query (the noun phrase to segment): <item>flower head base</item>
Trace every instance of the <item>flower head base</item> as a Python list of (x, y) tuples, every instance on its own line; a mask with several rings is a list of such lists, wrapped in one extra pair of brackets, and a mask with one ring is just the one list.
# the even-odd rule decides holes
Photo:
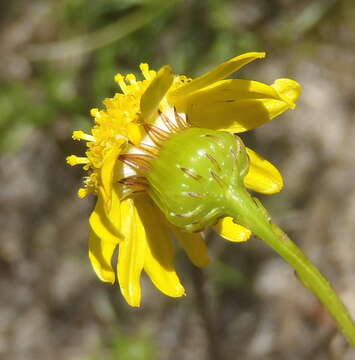
[[(207, 73), (193, 80), (181, 75), (174, 75), (169, 66), (164, 66), (157, 72), (150, 70), (146, 63), (140, 66), (144, 79), (138, 81), (132, 73), (124, 77), (118, 73), (115, 78), (123, 91), (104, 101), (105, 110), (92, 109), (91, 113), (96, 121), (89, 135), (77, 129), (73, 134), (73, 140), (85, 140), (87, 147), (85, 157), (69, 156), (66, 161), (71, 165), (82, 165), (87, 172), (84, 183), (78, 194), (83, 197), (90, 193), (97, 195), (97, 203), (90, 217), (89, 255), (93, 268), (101, 280), (113, 283), (117, 279), (122, 293), (129, 304), (137, 307), (140, 303), (140, 277), (143, 269), (158, 289), (168, 296), (177, 297), (185, 294), (174, 267), (174, 249), (171, 237), (176, 237), (192, 262), (197, 266), (206, 266), (209, 261), (207, 249), (201, 231), (217, 222), (215, 229), (226, 239), (232, 241), (246, 241), (251, 233), (249, 229), (232, 221), (225, 209), (224, 200), (232, 187), (245, 187), (262, 193), (270, 194), (280, 191), (283, 185), (282, 177), (274, 166), (250, 149), (245, 148), (241, 140), (232, 134), (252, 129), (259, 126), (295, 106), (294, 102), (300, 93), (300, 87), (295, 81), (288, 79), (278, 79), (271, 86), (254, 81), (225, 78), (253, 60), (264, 57), (265, 53), (247, 53), (229, 60)], [(117, 272), (112, 267), (111, 261), (115, 248), (119, 246)]]
[(226, 197), (229, 191), (236, 187), (243, 186), (243, 181), (249, 167), (249, 159), (244, 146), (240, 138), (226, 132), (212, 130), (200, 128), (191, 128), (170, 137), (159, 152), (159, 156), (152, 160), (151, 167), (146, 176), (149, 184), (149, 194), (171, 223), (188, 231), (201, 231), (217, 222), (219, 218), (226, 216)]

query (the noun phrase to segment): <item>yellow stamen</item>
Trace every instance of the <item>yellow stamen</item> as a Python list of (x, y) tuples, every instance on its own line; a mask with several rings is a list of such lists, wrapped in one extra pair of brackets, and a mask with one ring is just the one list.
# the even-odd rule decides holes
[(125, 80), (131, 84), (132, 85), (137, 83), (136, 78), (134, 74), (127, 74)]
[(73, 131), (72, 138), (75, 140), (82, 140), (91, 141), (95, 141), (95, 137), (94, 137), (91, 135), (87, 134), (80, 130), (75, 130), (77, 131)]
[(100, 114), (100, 112), (98, 108), (92, 108), (90, 111), (90, 115), (93, 117), (98, 117)]
[(83, 198), (87, 196), (88, 194), (92, 192), (93, 191), (88, 188), (80, 188), (78, 191), (78, 196), (79, 198)]
[(127, 84), (125, 83), (124, 78), (119, 72), (118, 74), (116, 74), (114, 79), (116, 83), (118, 83), (123, 93), (126, 93)]
[(140, 66), (139, 65), (141, 71), (143, 75), (146, 80), (150, 80), (151, 78), (149, 67), (150, 66), (146, 63), (141, 63)]
[(89, 163), (89, 159), (85, 157), (80, 157), (73, 155), (71, 155), (66, 158), (67, 163), (71, 166), (73, 166), (81, 164), (87, 164)]

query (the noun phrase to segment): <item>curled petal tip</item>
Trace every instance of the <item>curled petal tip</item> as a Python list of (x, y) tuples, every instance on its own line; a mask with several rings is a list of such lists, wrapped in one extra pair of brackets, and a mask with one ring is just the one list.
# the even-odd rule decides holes
[(302, 88), (300, 84), (296, 81), (291, 79), (285, 78), (282, 78), (275, 80), (275, 82), (271, 85), (277, 92), (280, 97), (288, 104), (291, 109), (294, 109), (296, 106), (295, 102), (301, 94), (302, 90)]
[(246, 187), (254, 191), (265, 194), (274, 194), (280, 192), (284, 184), (282, 176), (278, 169), (274, 165), (268, 161), (251, 149), (247, 148), (247, 152), (249, 157), (250, 163), (250, 167), (248, 173), (244, 179), (244, 183)]

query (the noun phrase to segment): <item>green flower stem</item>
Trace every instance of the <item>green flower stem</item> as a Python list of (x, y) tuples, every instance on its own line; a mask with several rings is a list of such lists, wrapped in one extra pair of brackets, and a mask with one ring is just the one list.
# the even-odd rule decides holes
[(271, 222), (267, 212), (258, 200), (253, 199), (247, 191), (242, 187), (238, 187), (233, 193), (229, 193), (228, 209), (231, 216), (239, 223), (247, 227), (262, 240), (271, 247), (294, 268), (301, 282), (318, 297), (333, 317), (340, 329), (347, 338), (351, 344), (355, 347), (355, 324), (347, 309), (325, 277), (319, 271), (316, 267), (307, 257), (278, 226)]

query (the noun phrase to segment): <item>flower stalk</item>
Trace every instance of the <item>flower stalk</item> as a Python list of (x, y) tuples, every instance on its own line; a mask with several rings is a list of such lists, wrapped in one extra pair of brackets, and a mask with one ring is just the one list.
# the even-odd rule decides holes
[(320, 272), (317, 268), (300, 249), (276, 224), (271, 221), (267, 212), (258, 200), (253, 199), (247, 191), (243, 187), (235, 188), (229, 199), (228, 209), (231, 215), (236, 221), (249, 229), (276, 252), (294, 268), (299, 279), (303, 284), (307, 288), (319, 299), (333, 317), (342, 332), (351, 344), (355, 347), (355, 324), (349, 312), (329, 282)]

